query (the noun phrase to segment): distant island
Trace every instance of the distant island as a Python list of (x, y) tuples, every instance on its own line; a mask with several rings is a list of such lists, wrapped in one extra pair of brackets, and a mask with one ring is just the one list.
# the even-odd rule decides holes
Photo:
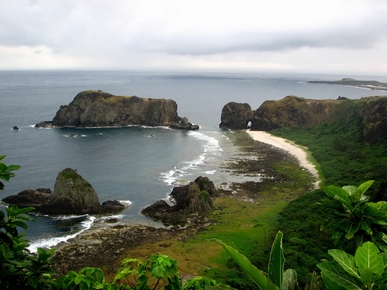
[(308, 83), (330, 84), (336, 84), (341, 85), (352, 86), (370, 89), (373, 90), (387, 90), (387, 83), (383, 83), (373, 80), (368, 80), (370, 81), (364, 80), (358, 80), (351, 78), (343, 78), (342, 80), (334, 81), (308, 81)]

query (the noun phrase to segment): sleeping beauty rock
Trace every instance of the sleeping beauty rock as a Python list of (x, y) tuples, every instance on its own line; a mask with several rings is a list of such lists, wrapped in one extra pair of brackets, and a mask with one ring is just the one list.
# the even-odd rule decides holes
[(42, 206), (40, 210), (45, 213), (50, 214), (93, 214), (101, 212), (101, 206), (96, 192), (89, 182), (84, 179), (74, 170), (70, 168), (66, 168), (58, 174), (54, 188), (54, 192), (50, 201)]

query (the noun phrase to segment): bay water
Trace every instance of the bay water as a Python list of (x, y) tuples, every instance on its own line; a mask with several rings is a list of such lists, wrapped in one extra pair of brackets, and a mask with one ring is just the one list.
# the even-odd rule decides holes
[[(56, 177), (60, 171), (68, 167), (73, 168), (95, 188), (101, 202), (108, 200), (120, 200), (130, 205), (122, 214), (115, 216), (120, 222), (163, 226), (143, 216), (140, 212), (142, 208), (160, 199), (167, 199), (173, 187), (186, 184), (199, 176), (207, 176), (217, 185), (226, 182), (238, 182), (250, 177), (236, 177), (220, 167), (223, 162), (238, 153), (230, 138), (232, 131), (222, 130), (218, 127), (223, 106), (231, 101), (249, 104), (255, 110), (266, 100), (278, 100), (290, 95), (314, 99), (336, 99), (340, 96), (355, 99), (373, 95), (387, 95), (387, 91), (369, 90), (345, 86), (307, 83), (311, 80), (337, 80), (347, 76), (323, 75), (301, 75), (237, 73), (212, 73), (101, 71), (0, 71), (0, 155), (8, 156), (2, 160), (6, 165), (19, 164), (21, 168), (0, 193), (0, 199), (26, 189), (49, 188), (53, 190)], [(185, 131), (173, 130), (165, 127), (129, 126), (124, 128), (36, 129), (33, 125), (39, 122), (52, 120), (60, 106), (69, 104), (79, 92), (92, 89), (104, 91), (115, 95), (173, 99), (178, 103), (178, 115), (201, 127), (198, 131)], [(31, 243), (31, 251), (39, 246), (48, 247), (70, 238), (110, 217), (78, 216), (44, 216), (34, 215), (35, 222), (29, 223), (29, 229), (26, 234)], [(371, 79), (386, 82), (386, 76), (354, 76), (358, 79)], [(21, 130), (13, 131), (12, 126), (18, 126)], [(1, 204), (0, 209), (4, 210), (5, 205)]]

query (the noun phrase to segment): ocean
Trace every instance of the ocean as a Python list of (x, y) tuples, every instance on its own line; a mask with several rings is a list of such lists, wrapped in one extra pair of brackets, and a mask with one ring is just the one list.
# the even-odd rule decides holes
[[(168, 195), (175, 186), (186, 184), (199, 176), (207, 176), (216, 184), (241, 181), (252, 177), (235, 176), (220, 168), (224, 161), (239, 153), (229, 137), (233, 132), (219, 129), (222, 107), (230, 101), (247, 103), (255, 110), (266, 100), (278, 100), (290, 95), (314, 99), (336, 99), (340, 96), (354, 99), (374, 95), (387, 95), (386, 91), (369, 90), (346, 86), (306, 83), (310, 80), (336, 80), (346, 77), (353, 77), (357, 79), (371, 79), (386, 82), (385, 76), (291, 75), (240, 73), (211, 73), (100, 71), (0, 71), (0, 155), (7, 155), (2, 161), (7, 165), (18, 164), (21, 168), (0, 193), (0, 199), (26, 189), (49, 188), (53, 190), (56, 177), (60, 171), (68, 167), (74, 169), (95, 188), (101, 202), (108, 200), (120, 200), (130, 205), (122, 214), (114, 216), (119, 222), (163, 226), (143, 216), (140, 212), (142, 208), (160, 199), (168, 200)], [(123, 128), (37, 129), (32, 126), (38, 122), (52, 120), (60, 106), (69, 104), (79, 92), (90, 89), (101, 90), (115, 95), (173, 99), (178, 103), (178, 115), (201, 127), (198, 131), (180, 131), (162, 127), (130, 126)], [(75, 216), (62, 216), (56, 217), (33, 215), (35, 222), (30, 222), (26, 236), (31, 242), (30, 250), (34, 251), (38, 247), (49, 247), (73, 237), (93, 226), (102, 225), (104, 220), (113, 217)], [(18, 126), (21, 130), (13, 131), (12, 126)], [(0, 204), (0, 209), (4, 211), (4, 204)], [(77, 137), (70, 136), (77, 133)]]

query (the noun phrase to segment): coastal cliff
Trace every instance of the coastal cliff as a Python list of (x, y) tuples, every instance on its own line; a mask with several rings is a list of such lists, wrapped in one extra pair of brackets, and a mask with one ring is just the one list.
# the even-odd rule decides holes
[(166, 99), (162, 99), (140, 98), (135, 96), (127, 97), (113, 95), (99, 90), (91, 90), (78, 93), (73, 101), (68, 105), (60, 107), (52, 121), (53, 122), (43, 122), (39, 123), (34, 127), (44, 127), (48, 126), (59, 127), (96, 127), (137, 125), (160, 126), (172, 126), (175, 128), (193, 130), (199, 127), (188, 122), (187, 118), (180, 118), (177, 113), (177, 105), (175, 101)]
[[(246, 124), (251, 121), (251, 130), (268, 131), (279, 128), (308, 128), (326, 123), (327, 124), (332, 124), (336, 122), (344, 122), (350, 124), (357, 124), (362, 129), (364, 141), (371, 143), (379, 142), (387, 137), (387, 96), (379, 97), (380, 96), (362, 98), (358, 100), (352, 100), (344, 98), (323, 100), (306, 99), (295, 96), (288, 96), (283, 99), (276, 101), (265, 101), (257, 110), (252, 110), (243, 104), (239, 106), (226, 104), (222, 112), (220, 127), (234, 129), (244, 129), (239, 126), (233, 126), (233, 124)], [(229, 109), (234, 107), (239, 109), (237, 112)], [(245, 112), (241, 112), (241, 108), (244, 108)], [(250, 117), (253, 113), (253, 118)]]

